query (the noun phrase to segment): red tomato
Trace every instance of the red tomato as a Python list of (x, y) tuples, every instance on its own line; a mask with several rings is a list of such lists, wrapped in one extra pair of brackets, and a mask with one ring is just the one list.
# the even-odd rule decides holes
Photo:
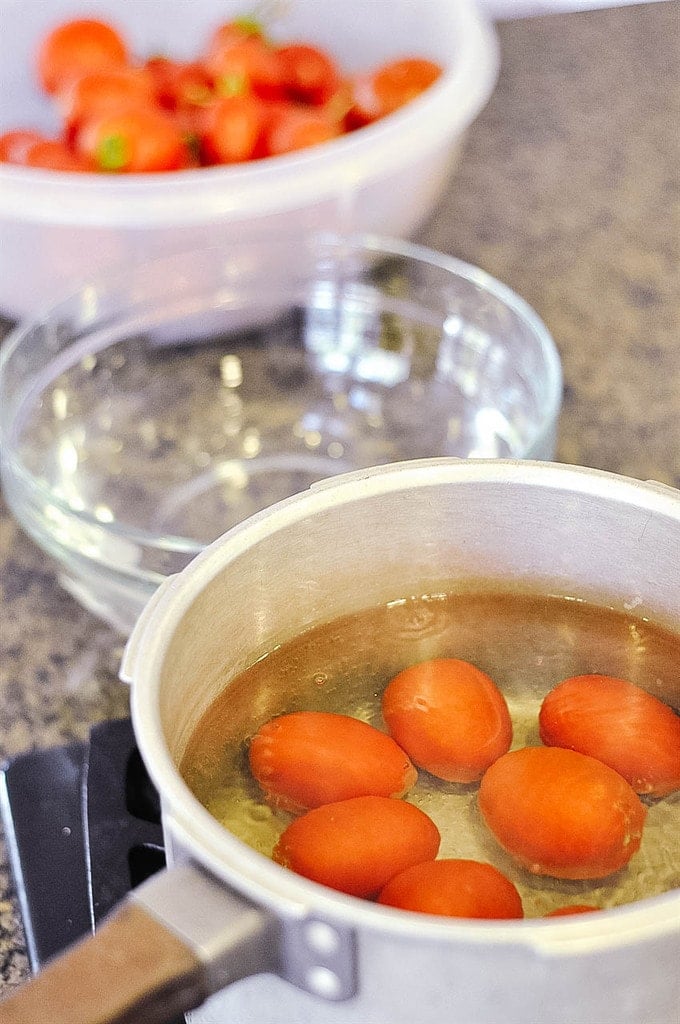
[(341, 133), (348, 131), (350, 127), (347, 122), (348, 116), (352, 108), (352, 86), (350, 82), (346, 80), (340, 80), (335, 90), (324, 103), (321, 108), (326, 116), (331, 122), (336, 124)]
[(464, 859), (443, 859), (416, 864), (392, 878), (381, 891), (378, 898), (378, 903), (406, 910), (451, 917), (470, 918), (517, 919), (524, 917), (521, 898), (515, 886), (497, 869), (490, 864)]
[(571, 750), (554, 747), (526, 747), (508, 753), (497, 760), (482, 777), (478, 797), (479, 808), (487, 825), (501, 846), (532, 874), (569, 879), (588, 879), (604, 877), (625, 867), (640, 845), (647, 810), (628, 783), (615, 771), (596, 759)]
[(442, 74), (442, 66), (432, 61), (420, 58), (404, 58), (386, 63), (373, 73), (357, 76), (353, 82), (353, 104), (350, 116), (353, 126), (371, 123), (393, 112), (413, 100), (433, 84)]
[(199, 62), (180, 62), (164, 57), (149, 57), (144, 66), (152, 78), (155, 95), (159, 104), (166, 109), (175, 112), (186, 108), (205, 107), (215, 99), (213, 82), (206, 70)]
[(575, 915), (587, 913), (598, 911), (598, 907), (590, 905), (583, 905), (575, 904), (565, 906), (555, 909), (543, 916), (550, 918)]
[(37, 72), (40, 83), (46, 92), (54, 93), (63, 87), (65, 82), (85, 72), (123, 66), (128, 63), (128, 53), (126, 44), (120, 33), (108, 23), (94, 19), (77, 19), (60, 24), (43, 38), (37, 54)]
[(36, 143), (45, 141), (43, 136), (37, 131), (30, 129), (17, 129), (3, 133), (0, 137), (0, 162), (7, 162), (17, 164), (25, 164), (27, 152)]
[(157, 105), (151, 76), (140, 69), (126, 68), (112, 68), (99, 71), (88, 72), (71, 81), (59, 95), (58, 104), (64, 121), (67, 137), (72, 138), (79, 125), (85, 121), (103, 115), (144, 107), (151, 108)]
[(440, 842), (440, 833), (430, 818), (415, 806), (404, 801), (378, 796), (362, 796), (315, 808), (293, 821), (283, 833), (273, 851), (274, 860), (304, 877), (348, 894), (365, 898), (374, 897), (392, 877), (410, 866), (436, 857)]
[(601, 760), (621, 774), (636, 792), (661, 797), (667, 795), (680, 787), (680, 717), (668, 706), (652, 695), (628, 681), (604, 675), (592, 674), (568, 678), (556, 686), (544, 699), (539, 716), (540, 736), (545, 744), (573, 749)]
[(240, 42), (245, 38), (252, 36), (264, 38), (264, 25), (259, 19), (249, 16), (235, 18), (216, 27), (209, 38), (204, 57), (208, 60), (212, 54), (222, 51), (227, 47)]
[(274, 156), (292, 152), (329, 141), (341, 134), (339, 127), (319, 109), (298, 107), (290, 104), (282, 104), (275, 115), (267, 117), (268, 122), (262, 141), (262, 155)]
[(326, 103), (335, 93), (340, 83), (339, 71), (333, 59), (325, 52), (317, 47), (299, 42), (278, 46), (277, 52), (281, 67), (281, 77), (284, 89), (292, 100), (306, 104), (319, 105)]
[(265, 792), (269, 801), (282, 808), (297, 811), (362, 795), (401, 796), (416, 783), (417, 773), (406, 754), (389, 736), (368, 724), (346, 715), (309, 711), (302, 711), (280, 716), (263, 725), (254, 736), (248, 749), (251, 772)]
[(214, 81), (218, 94), (229, 96), (252, 92), (258, 97), (269, 100), (284, 98), (280, 60), (276, 52), (260, 35), (253, 34), (220, 46), (213, 46), (205, 57), (204, 66)]
[(93, 160), (99, 170), (132, 173), (175, 170), (187, 165), (187, 150), (183, 135), (177, 124), (163, 112), (144, 108), (139, 108), (115, 114), (104, 115), (85, 122), (77, 134), (76, 145), (78, 152)]
[(255, 97), (250, 95), (223, 97), (206, 109), (200, 121), (199, 133), (202, 152), (206, 162), (223, 164), (247, 161), (252, 158), (259, 143), (264, 121), (263, 103)]
[(469, 663), (456, 659), (435, 659), (407, 668), (392, 679), (382, 696), (382, 712), (390, 733), (416, 765), (445, 780), (465, 783), (477, 781), (489, 765), (509, 749), (512, 738), (512, 724), (505, 699), (490, 677)]
[(73, 172), (90, 172), (96, 170), (92, 162), (83, 155), (76, 153), (62, 140), (43, 140), (33, 144), (28, 150), (25, 156), (24, 162), (26, 166), (53, 170)]

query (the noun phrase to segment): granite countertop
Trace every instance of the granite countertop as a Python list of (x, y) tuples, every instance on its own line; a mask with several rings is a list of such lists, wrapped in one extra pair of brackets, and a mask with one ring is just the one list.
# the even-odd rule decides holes
[[(678, 2), (664, 3), (536, 17), (498, 24), (503, 64), (496, 92), (468, 134), (465, 151), (436, 215), (421, 233), (424, 242), (478, 265), (504, 281), (533, 305), (553, 333), (563, 359), (565, 392), (557, 459), (680, 486), (680, 268), (680, 79), (677, 74)], [(93, 722), (128, 714), (128, 693), (116, 677), (121, 640), (61, 591), (49, 562), (18, 528), (0, 500), (0, 677), (1, 711), (0, 759), (25, 750), (85, 738)], [(0, 995), (28, 975), (28, 962), (4, 844), (0, 837)]]

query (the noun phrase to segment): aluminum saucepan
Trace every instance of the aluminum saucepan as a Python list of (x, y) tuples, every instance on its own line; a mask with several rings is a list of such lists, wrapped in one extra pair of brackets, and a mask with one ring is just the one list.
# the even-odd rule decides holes
[[(563, 594), (648, 618), (680, 633), (680, 493), (661, 484), (640, 482), (597, 471), (546, 463), (482, 460), (424, 460), (373, 469), (325, 481), (237, 526), (161, 587), (142, 614), (126, 648), (121, 674), (132, 686), (132, 718), (140, 751), (161, 798), (168, 868), (134, 891), (93, 936), (66, 953), (0, 1007), (1, 1024), (166, 1022), (183, 1010), (194, 1024), (302, 1024), (501, 1024), (676, 1024), (680, 995), (680, 888), (598, 913), (553, 920), (485, 921), (444, 919), (399, 911), (343, 895), (294, 875), (240, 841), (207, 812), (186, 786), (177, 768), (193, 728), (216, 695), (256, 659), (307, 628), (411, 593), (425, 593), (443, 580), (473, 580)], [(666, 700), (680, 708), (680, 671)], [(680, 860), (680, 836), (673, 836), (670, 856)]]

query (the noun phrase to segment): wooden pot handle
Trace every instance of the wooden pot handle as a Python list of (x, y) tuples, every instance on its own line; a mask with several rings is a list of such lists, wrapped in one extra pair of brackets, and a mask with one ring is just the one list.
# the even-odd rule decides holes
[(4, 1024), (121, 1024), (143, 1018), (149, 1024), (164, 1024), (173, 1014), (200, 1004), (207, 996), (202, 965), (191, 950), (139, 907), (126, 904), (106, 920), (94, 936), (79, 942), (47, 966), (37, 977), (0, 1005), (0, 1021)]
[(173, 1017), (200, 1005), (209, 995), (238, 978), (272, 968), (276, 953), (276, 921), (259, 908), (240, 898), (200, 868), (190, 865), (160, 873), (135, 891), (104, 922), (93, 936), (83, 939), (48, 964), (43, 971), (0, 1004), (0, 1024), (165, 1024)]

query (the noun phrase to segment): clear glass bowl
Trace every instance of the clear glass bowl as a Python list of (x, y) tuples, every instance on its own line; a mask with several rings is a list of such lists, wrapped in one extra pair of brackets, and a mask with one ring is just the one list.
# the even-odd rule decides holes
[(560, 361), (549, 333), (533, 311), (511, 291), (475, 267), (409, 243), (366, 237), (317, 236), (295, 241), (265, 239), (238, 249), (206, 249), (136, 266), (116, 278), (89, 285), (36, 320), (16, 328), (0, 353), (0, 429), (3, 485), (8, 504), (27, 533), (59, 563), (62, 583), (86, 606), (127, 635), (153, 590), (223, 532), (253, 513), (328, 476), (371, 465), (432, 456), (552, 459), (562, 388)]

